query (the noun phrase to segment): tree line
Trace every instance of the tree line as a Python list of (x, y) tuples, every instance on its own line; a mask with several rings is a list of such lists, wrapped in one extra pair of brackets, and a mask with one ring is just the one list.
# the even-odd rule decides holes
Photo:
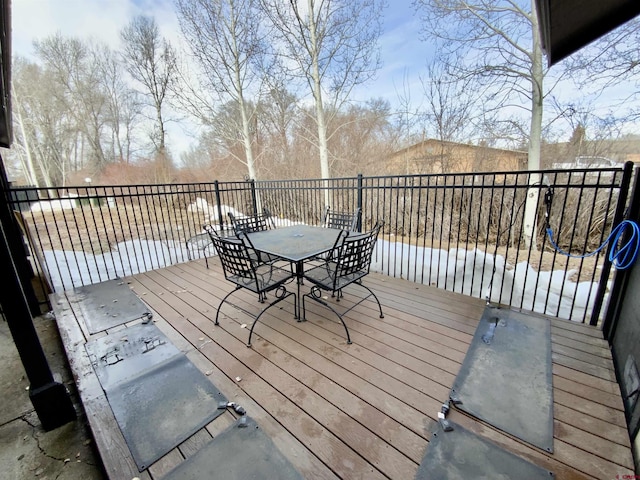
[[(636, 119), (638, 22), (632, 22), (552, 70), (545, 66), (534, 3), (521, 0), (489, 2), (482, 0), (415, 0), (415, 11), (423, 27), (423, 40), (432, 43), (437, 54), (425, 67), (418, 105), (407, 92), (399, 92), (397, 106), (376, 98), (354, 104), (353, 90), (367, 83), (380, 70), (379, 48), (385, 0), (175, 0), (175, 9), (186, 48), (179, 50), (162, 35), (153, 17), (135, 16), (120, 32), (120, 48), (58, 34), (34, 41), (35, 59), (13, 58), (13, 89), (14, 146), (8, 157), (25, 183), (42, 186), (77, 184), (87, 177), (106, 183), (156, 183), (251, 178), (256, 179), (347, 176), (358, 172), (376, 173), (390, 153), (423, 138), (527, 149), (530, 169), (541, 167), (540, 146), (578, 129), (609, 137), (622, 133), (625, 122)], [(200, 134), (191, 148), (176, 159), (167, 130), (173, 121), (198, 125)], [(598, 102), (606, 90), (624, 83), (628, 86), (626, 97), (603, 114)], [(574, 95), (566, 95), (567, 85), (574, 87)], [(565, 94), (555, 95), (563, 86)]]

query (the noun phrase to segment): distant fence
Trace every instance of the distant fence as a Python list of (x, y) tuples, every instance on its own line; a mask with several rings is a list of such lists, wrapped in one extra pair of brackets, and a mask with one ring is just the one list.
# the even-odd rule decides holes
[[(630, 163), (623, 168), (467, 174), (382, 176), (329, 179), (198, 183), (194, 184), (72, 187), (48, 189), (12, 188), (13, 205), (29, 244), (35, 269), (52, 290), (73, 288), (214, 254), (205, 247), (193, 249), (187, 241), (202, 232), (202, 225), (208, 222), (228, 229), (228, 211), (250, 214), (264, 206), (279, 218), (280, 225), (292, 222), (319, 224), (327, 200), (332, 209), (350, 211), (358, 207), (363, 211), (359, 228), (364, 231), (380, 219), (386, 222), (375, 253), (373, 269), (394, 276), (550, 315), (597, 324), (606, 295), (611, 266), (604, 251), (588, 259), (568, 259), (552, 249), (544, 228), (548, 219), (556, 243), (564, 250), (576, 254), (595, 250), (623, 218), (633, 168)], [(524, 202), (532, 191), (538, 194), (535, 245), (528, 247), (523, 238)], [(548, 207), (543, 200), (551, 189), (554, 201)]]

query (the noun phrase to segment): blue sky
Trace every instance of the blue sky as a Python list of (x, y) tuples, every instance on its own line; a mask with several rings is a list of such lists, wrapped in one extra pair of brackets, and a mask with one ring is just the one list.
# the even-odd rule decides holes
[[(134, 16), (141, 14), (154, 16), (164, 36), (176, 45), (180, 45), (181, 39), (172, 0), (13, 0), (12, 5), (12, 46), (14, 55), (33, 57), (33, 41), (60, 32), (64, 35), (103, 41), (114, 48), (119, 47), (119, 31)], [(380, 49), (382, 65), (374, 80), (352, 92), (355, 101), (365, 101), (371, 98), (383, 98), (397, 106), (399, 96), (406, 96), (409, 90), (412, 103), (416, 106), (421, 102), (421, 89), (419, 77), (424, 70), (430, 53), (429, 45), (419, 39), (420, 25), (411, 5), (411, 0), (391, 0), (384, 12), (384, 32), (380, 40)], [(176, 153), (185, 151), (193, 139), (187, 136), (194, 131), (192, 126), (181, 132), (171, 128), (169, 141)]]
[(372, 92), (370, 96), (379, 95), (395, 103), (399, 94), (403, 95), (408, 86), (415, 98), (421, 90), (419, 75), (424, 72), (428, 60), (432, 54), (429, 44), (420, 40), (420, 22), (411, 5), (411, 0), (392, 0), (385, 12), (384, 27), (384, 34), (380, 40), (381, 56), (383, 63), (376, 80), (366, 91)]
[[(13, 40), (13, 51), (15, 55), (29, 56), (33, 55), (32, 41), (59, 32), (64, 35), (99, 39), (117, 48), (119, 31), (133, 16), (140, 14), (153, 15), (165, 36), (176, 43), (180, 41), (177, 22), (171, 0), (14, 0), (12, 4)], [(398, 93), (403, 93), (407, 84), (414, 88), (419, 85), (419, 73), (424, 70), (429, 52), (428, 44), (419, 40), (419, 21), (414, 15), (410, 0), (391, 0), (385, 10), (384, 33), (380, 41), (382, 67), (373, 82), (355, 92), (356, 99), (363, 100), (373, 97), (382, 97), (393, 103), (397, 101)]]

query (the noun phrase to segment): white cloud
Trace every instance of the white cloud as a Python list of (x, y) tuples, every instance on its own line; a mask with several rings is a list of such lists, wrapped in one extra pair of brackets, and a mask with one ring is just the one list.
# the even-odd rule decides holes
[(143, 1), (123, 0), (16, 0), (12, 5), (12, 27), (13, 53), (17, 55), (33, 56), (33, 41), (44, 38), (59, 32), (63, 35), (101, 41), (114, 48), (120, 45), (119, 31), (136, 15), (144, 15), (153, 16), (160, 28), (162, 34), (175, 44), (179, 42), (179, 31), (178, 22), (171, 2), (164, 0), (147, 0)]

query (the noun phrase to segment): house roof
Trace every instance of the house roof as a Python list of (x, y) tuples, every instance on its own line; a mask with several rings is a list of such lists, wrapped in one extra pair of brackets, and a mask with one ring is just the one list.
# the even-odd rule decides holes
[(555, 64), (610, 31), (640, 14), (640, 0), (535, 0), (540, 21), (543, 46), (548, 58), (549, 66)]
[(416, 150), (430, 144), (434, 144), (443, 145), (451, 147), (460, 147), (472, 149), (481, 149), (485, 151), (500, 152), (504, 152), (527, 155), (527, 152), (518, 150), (505, 149), (467, 143), (461, 143), (435, 139), (427, 139), (394, 152), (390, 155), (394, 156), (414, 150)]

